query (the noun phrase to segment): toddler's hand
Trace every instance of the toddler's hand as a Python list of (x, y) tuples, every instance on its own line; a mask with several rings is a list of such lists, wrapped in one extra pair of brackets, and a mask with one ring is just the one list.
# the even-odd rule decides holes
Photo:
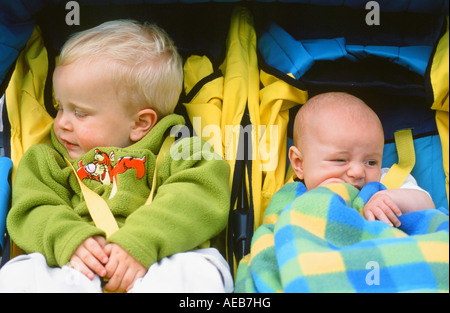
[(78, 270), (92, 280), (96, 274), (103, 278), (106, 274), (106, 269), (104, 265), (107, 263), (109, 258), (104, 249), (106, 245), (106, 239), (100, 236), (95, 236), (87, 239), (77, 248), (75, 252), (72, 256), (70, 260), (70, 265)]
[(106, 246), (106, 251), (109, 255), (109, 261), (106, 265), (107, 274), (106, 276), (109, 280), (105, 287), (106, 290), (112, 292), (125, 292), (130, 290), (133, 286), (136, 279), (143, 277), (147, 271), (146, 267), (144, 266), (119, 245), (113, 243)]
[(401, 223), (398, 218), (402, 214), (400, 210), (397, 205), (393, 202), (391, 198), (386, 191), (380, 191), (375, 193), (372, 197), (367, 203), (364, 208), (364, 216), (368, 221), (372, 221), (376, 219), (384, 222), (391, 226), (400, 227)]

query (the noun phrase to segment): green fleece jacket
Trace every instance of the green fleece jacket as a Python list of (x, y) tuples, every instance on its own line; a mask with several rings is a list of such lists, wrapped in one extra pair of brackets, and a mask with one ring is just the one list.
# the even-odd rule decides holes
[(165, 138), (172, 126), (184, 124), (184, 118), (174, 114), (161, 119), (142, 140), (126, 148), (100, 147), (92, 150), (79, 159), (71, 160), (52, 132), (52, 145), (37, 145), (30, 148), (24, 155), (19, 165), (13, 191), (13, 205), (7, 219), (7, 227), (12, 240), (27, 253), (38, 252), (45, 256), (49, 266), (62, 266), (66, 264), (78, 246), (90, 236), (105, 235), (103, 231), (95, 227), (83, 198), (79, 184), (73, 171), (65, 162), (64, 157), (70, 160), (83, 182), (106, 200), (119, 225), (120, 229), (108, 238), (109, 242), (117, 243), (147, 267), (166, 256), (193, 249), (219, 234), (226, 227), (229, 205), (229, 165), (211, 150), (208, 144), (196, 137), (183, 138), (175, 143), (165, 157), (157, 173), (157, 189), (151, 205), (144, 205), (151, 188), (156, 157)]

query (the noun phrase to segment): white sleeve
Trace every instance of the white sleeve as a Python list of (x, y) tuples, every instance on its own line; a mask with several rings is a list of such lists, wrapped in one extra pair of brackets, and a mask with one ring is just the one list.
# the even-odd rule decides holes
[[(400, 189), (414, 189), (422, 191), (428, 194), (430, 197), (431, 198), (430, 194), (425, 190), (418, 186), (417, 182), (414, 177), (410, 174), (409, 174), (401, 186)], [(381, 171), (381, 176), (380, 181), (381, 183), (383, 179), (385, 175), (386, 175), (390, 168), (382, 168)]]

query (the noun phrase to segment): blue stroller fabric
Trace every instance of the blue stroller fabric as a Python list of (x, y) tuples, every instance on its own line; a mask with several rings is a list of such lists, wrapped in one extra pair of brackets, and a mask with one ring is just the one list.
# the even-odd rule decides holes
[[(10, 159), (5, 157), (0, 157), (0, 234), (5, 234), (5, 228), (6, 216), (10, 202), (10, 185), (8, 180), (9, 178), (9, 173), (12, 167), (12, 163)], [(0, 241), (2, 251), (4, 247), (4, 240), (3, 235)]]

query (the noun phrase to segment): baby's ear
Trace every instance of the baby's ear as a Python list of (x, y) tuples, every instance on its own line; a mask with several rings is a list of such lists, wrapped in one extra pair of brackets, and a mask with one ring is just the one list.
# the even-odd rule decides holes
[(289, 150), (289, 158), (291, 165), (292, 168), (299, 179), (304, 179), (303, 170), (303, 159), (302, 154), (297, 147), (293, 146), (291, 146)]
[(135, 117), (133, 126), (130, 133), (130, 141), (136, 142), (143, 138), (154, 126), (158, 120), (157, 114), (154, 110), (150, 109), (142, 109), (137, 113)]

